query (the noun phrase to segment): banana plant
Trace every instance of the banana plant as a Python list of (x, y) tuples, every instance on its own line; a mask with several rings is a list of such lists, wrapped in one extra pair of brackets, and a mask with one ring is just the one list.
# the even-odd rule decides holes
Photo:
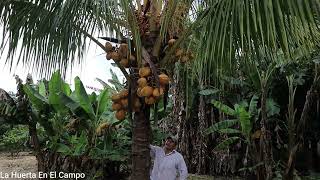
[[(216, 132), (223, 134), (234, 135), (231, 137), (229, 137), (215, 147), (215, 150), (221, 150), (226, 148), (230, 145), (240, 140), (241, 140), (247, 144), (250, 144), (252, 136), (258, 136), (259, 132), (252, 134), (253, 125), (254, 121), (257, 121), (261, 111), (261, 108), (258, 108), (258, 102), (259, 98), (257, 95), (253, 95), (251, 99), (249, 104), (245, 101), (234, 105), (234, 109), (228, 106), (219, 101), (212, 100), (212, 104), (222, 112), (230, 117), (234, 117), (234, 119), (230, 119), (218, 122), (213, 125), (204, 131), (206, 135)], [(268, 117), (279, 114), (280, 110), (278, 104), (269, 98), (267, 101), (267, 107)], [(234, 127), (239, 125), (240, 129), (234, 128)]]
[(18, 109), (20, 101), (18, 101), (10, 96), (6, 91), (0, 88), (0, 123), (17, 124), (27, 124), (25, 117), (27, 113), (25, 110), (26, 109), (19, 108)]
[[(250, 141), (250, 136), (252, 129), (253, 124), (252, 117), (256, 115), (258, 113), (256, 108), (258, 101), (258, 96), (254, 95), (251, 100), (250, 103), (249, 108), (247, 111), (246, 106), (244, 103), (240, 104), (236, 104), (234, 105), (234, 109), (226, 105), (219, 101), (213, 100), (212, 102), (214, 106), (224, 113), (229, 116), (235, 117), (235, 119), (221, 121), (217, 123), (216, 123), (207, 129), (205, 130), (205, 134), (208, 134), (216, 132), (224, 134), (232, 134), (236, 136), (229, 137), (215, 147), (215, 150), (221, 150), (227, 148), (231, 144), (239, 140), (243, 140), (244, 142), (249, 143)], [(240, 125), (240, 130), (232, 127), (236, 125)], [(240, 136), (243, 135), (244, 139)]]
[[(78, 130), (87, 132), (88, 138), (88, 142), (91, 147), (94, 146), (97, 137), (96, 130), (99, 125), (103, 122), (107, 123), (110, 128), (122, 122), (114, 120), (112, 112), (107, 110), (110, 108), (109, 97), (109, 90), (107, 89), (102, 90), (98, 96), (95, 93), (88, 95), (81, 80), (77, 76), (74, 80), (75, 90), (72, 92), (68, 84), (63, 81), (59, 72), (59, 70), (52, 75), (47, 87), (45, 81), (42, 82), (36, 87), (29, 85), (25, 85), (24, 89), (30, 100), (34, 109), (38, 112), (38, 115), (41, 119), (39, 123), (44, 126), (47, 131), (49, 123), (51, 129), (55, 129), (55, 134), (51, 134), (52, 141), (54, 142), (65, 133), (64, 129), (77, 133)], [(64, 128), (56, 127), (56, 128), (51, 124), (67, 124)], [(57, 148), (56, 144), (51, 146)], [(67, 117), (69, 118), (62, 118)]]

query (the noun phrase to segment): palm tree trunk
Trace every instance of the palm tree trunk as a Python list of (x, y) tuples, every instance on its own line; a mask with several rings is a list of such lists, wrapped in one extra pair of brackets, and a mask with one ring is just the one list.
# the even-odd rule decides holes
[[(217, 135), (212, 134), (207, 136), (203, 134), (203, 131), (218, 121), (218, 115), (215, 115), (214, 107), (210, 104), (206, 104), (206, 96), (201, 96), (197, 93), (192, 95), (194, 98), (190, 109), (188, 109), (189, 113), (187, 115), (186, 92), (186, 82), (185, 77), (187, 76), (183, 70), (175, 71), (176, 72), (180, 72), (174, 74), (172, 90), (173, 98), (173, 106), (172, 121), (168, 121), (167, 124), (176, 126), (179, 139), (178, 149), (184, 156), (189, 172), (201, 174), (220, 175), (230, 174), (235, 172), (235, 159), (231, 156), (226, 156), (226, 154), (213, 154), (211, 151), (216, 144), (217, 139)], [(199, 85), (194, 83), (192, 89), (199, 89)]]
[[(267, 93), (266, 88), (263, 84), (262, 86), (262, 90), (261, 105), (261, 117), (262, 115), (261, 124), (261, 131), (262, 133), (260, 141), (260, 154), (261, 160), (265, 163), (264, 166), (264, 172), (262, 173), (266, 180), (268, 180), (272, 179), (272, 167), (273, 155), (272, 151), (271, 138), (268, 126), (267, 125), (267, 111), (266, 107)], [(259, 179), (263, 179), (263, 177), (259, 177)]]
[(132, 169), (131, 180), (149, 180), (150, 178), (150, 166), (151, 162), (150, 157), (150, 150), (149, 146), (150, 142), (151, 132), (149, 117), (149, 107), (143, 107), (140, 112), (136, 112), (134, 115), (133, 127), (133, 131), (132, 156)]
[[(198, 164), (196, 173), (203, 174), (207, 172), (206, 170), (208, 166), (207, 167), (207, 162), (208, 158), (207, 157), (208, 151), (207, 147), (208, 141), (207, 143), (208, 138), (200, 131), (200, 132), (196, 137), (198, 143), (199, 141), (199, 144), (197, 150), (197, 162)], [(199, 127), (197, 127), (201, 130), (208, 128), (206, 114), (206, 107), (205, 103), (204, 96), (200, 95), (199, 100), (199, 108), (198, 115)]]

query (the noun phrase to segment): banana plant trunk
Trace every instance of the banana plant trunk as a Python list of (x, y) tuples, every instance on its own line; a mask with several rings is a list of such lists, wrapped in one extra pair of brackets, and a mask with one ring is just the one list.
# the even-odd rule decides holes
[(32, 144), (34, 149), (36, 153), (36, 157), (38, 165), (38, 171), (41, 172), (45, 172), (44, 160), (42, 151), (41, 150), (40, 144), (37, 133), (36, 124), (33, 122), (29, 122), (28, 126), (29, 128), (29, 132), (31, 139), (31, 144)]
[(134, 115), (133, 126), (133, 130), (132, 157), (132, 167), (131, 180), (149, 180), (150, 178), (150, 167), (151, 163), (150, 154), (150, 148), (149, 146), (151, 141), (150, 136), (151, 138), (151, 132), (149, 116), (150, 111), (148, 106), (144, 106), (141, 110), (140, 112), (136, 112)]

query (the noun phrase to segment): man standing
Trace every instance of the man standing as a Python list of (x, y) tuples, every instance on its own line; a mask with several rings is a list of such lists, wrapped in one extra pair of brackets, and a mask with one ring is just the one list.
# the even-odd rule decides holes
[(174, 137), (169, 137), (167, 138), (166, 138), (164, 147), (162, 147), (154, 146), (150, 145), (151, 151), (151, 157), (154, 158), (154, 163), (151, 175), (151, 180), (186, 180), (188, 175), (188, 173), (186, 165), (182, 155), (178, 152), (176, 151), (177, 139)]

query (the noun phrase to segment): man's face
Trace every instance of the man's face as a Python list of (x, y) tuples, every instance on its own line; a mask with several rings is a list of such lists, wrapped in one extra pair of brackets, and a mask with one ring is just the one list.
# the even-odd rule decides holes
[(174, 150), (176, 146), (175, 142), (170, 138), (168, 138), (167, 140), (166, 138), (165, 144), (165, 148), (168, 150)]

